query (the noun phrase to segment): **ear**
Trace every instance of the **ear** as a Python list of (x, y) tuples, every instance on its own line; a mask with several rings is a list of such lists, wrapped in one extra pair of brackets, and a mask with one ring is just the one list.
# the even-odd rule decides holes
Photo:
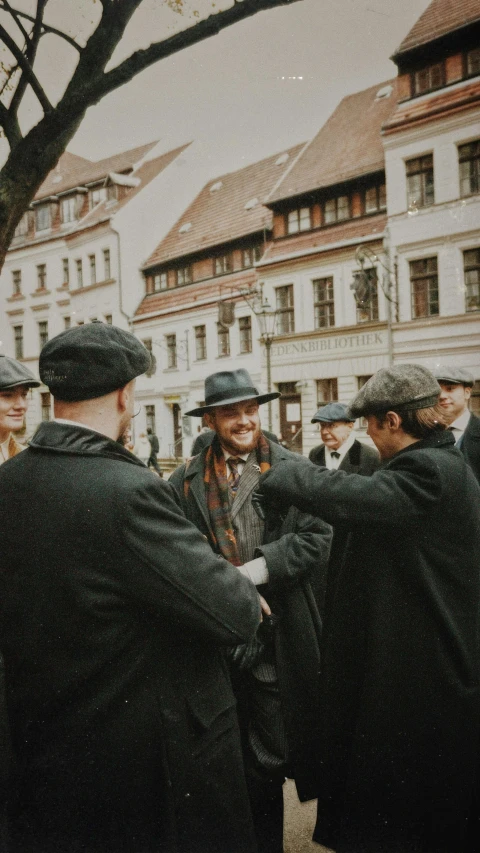
[(393, 431), (395, 431), (402, 428), (402, 421), (401, 416), (397, 413), (393, 411), (388, 411), (386, 414), (386, 420), (387, 426)]
[(205, 421), (207, 425), (210, 429), (215, 429), (214, 424), (214, 415), (211, 413), (205, 413), (204, 418)]
[(134, 394), (135, 384), (135, 380), (131, 380), (131, 381), (117, 391), (118, 397), (118, 406), (120, 411), (123, 412), (127, 410), (130, 403)]
[(472, 388), (468, 386), (464, 386), (465, 394), (465, 398), (467, 402), (471, 397), (472, 389)]

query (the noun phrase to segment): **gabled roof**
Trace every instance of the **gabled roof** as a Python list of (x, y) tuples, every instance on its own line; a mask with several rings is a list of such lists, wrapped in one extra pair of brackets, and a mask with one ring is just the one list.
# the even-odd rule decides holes
[(97, 205), (83, 217), (80, 221), (75, 223), (72, 229), (74, 235), (79, 229), (88, 228), (102, 221), (105, 221), (124, 207), (139, 192), (152, 180), (165, 169), (191, 144), (187, 143), (154, 159), (148, 160), (142, 164), (133, 172), (131, 177), (136, 179), (136, 183), (120, 201), (103, 201)]
[(266, 200), (269, 205), (282, 200), (305, 194), (384, 169), (384, 153), (381, 135), (381, 127), (397, 106), (397, 93), (396, 80), (390, 80), (344, 98), (331, 116), (303, 152), (281, 182)]
[(36, 201), (83, 185), (93, 183), (102, 179), (112, 172), (122, 172), (133, 169), (158, 142), (152, 142), (146, 145), (140, 146), (98, 161), (94, 162), (66, 151), (60, 158), (55, 168), (49, 174), (39, 189), (35, 197)]
[(271, 228), (273, 214), (262, 205), (262, 201), (275, 185), (287, 167), (303, 148), (302, 144), (234, 172), (210, 180), (144, 264), (145, 269), (219, 245)]
[(472, 23), (480, 20), (480, 5), (479, 0), (433, 0), (417, 21), (394, 54), (392, 58), (397, 59), (400, 55), (426, 44)]

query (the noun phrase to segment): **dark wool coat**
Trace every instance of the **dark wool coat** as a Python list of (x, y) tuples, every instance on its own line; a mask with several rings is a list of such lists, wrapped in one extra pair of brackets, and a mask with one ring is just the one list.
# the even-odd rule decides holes
[(295, 503), (301, 510), (319, 513), (333, 524), (339, 521), (350, 525), (350, 540), (343, 564), (329, 575), (322, 649), (322, 737), (318, 753), (319, 784), (318, 817), (315, 839), (340, 853), (456, 853), (461, 850), (476, 762), (479, 718), (480, 489), (449, 433), (441, 433), (403, 449), (370, 477), (325, 470), (306, 461), (282, 464), (263, 475), (260, 486), (269, 499)]
[[(326, 572), (331, 540), (331, 528), (325, 522), (291, 508), (284, 517), (279, 513), (265, 525), (264, 540), (258, 552), (265, 557), (269, 575), (269, 583), (262, 591), (272, 608), (281, 618), (275, 635), (277, 672), (288, 737), (291, 763), (299, 797), (304, 800), (317, 796), (313, 781), (315, 766), (312, 762), (311, 746), (318, 723), (318, 679), (320, 663), (319, 650), (321, 623), (309, 580), (313, 572)], [(177, 489), (186, 515), (213, 544), (203, 478), (206, 449), (187, 466), (182, 465), (170, 476), (170, 481)], [(300, 458), (278, 444), (269, 441), (272, 467), (287, 459), (294, 463)], [(186, 499), (183, 486), (186, 477), (191, 482)]]
[(0, 561), (0, 645), (5, 657), (8, 704), (17, 765), (10, 808), (15, 851), (23, 853), (213, 853), (256, 851), (244, 776), (234, 699), (221, 647), (250, 640), (259, 624), (260, 612), (256, 588), (231, 565), (215, 554), (179, 508), (174, 490), (118, 444), (91, 430), (58, 423), (42, 424), (27, 450), (1, 466)]
[(473, 414), (471, 414), (467, 427), (463, 435), (459, 448), (473, 471), (480, 484), (480, 418)]
[[(378, 451), (357, 440), (355, 440), (352, 446), (346, 454), (339, 465), (339, 469), (351, 473), (356, 473), (363, 474), (368, 476), (378, 469), (380, 462)], [(325, 466), (325, 445), (321, 444), (313, 448), (310, 452), (309, 459), (316, 464), (321, 466)]]

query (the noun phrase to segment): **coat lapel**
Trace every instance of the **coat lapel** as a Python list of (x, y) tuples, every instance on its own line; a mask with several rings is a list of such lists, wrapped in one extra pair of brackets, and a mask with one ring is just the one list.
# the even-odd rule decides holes
[(206, 454), (202, 453), (199, 456), (194, 458), (189, 467), (185, 477), (190, 481), (190, 494), (194, 500), (198, 510), (203, 519), (207, 531), (211, 534), (211, 528), (206, 498), (204, 481), (203, 476), (203, 460), (200, 464), (200, 459)]

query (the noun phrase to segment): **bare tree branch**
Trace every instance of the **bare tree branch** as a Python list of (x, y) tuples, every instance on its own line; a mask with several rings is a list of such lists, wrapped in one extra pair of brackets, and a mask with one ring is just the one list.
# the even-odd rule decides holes
[(23, 36), (26, 42), (27, 42), (29, 38), (29, 34), (24, 27), (16, 10), (12, 8), (8, 0), (2, 0), (1, 5), (11, 16), (14, 20)]
[[(87, 99), (89, 104), (95, 103), (106, 94), (116, 89), (140, 72), (158, 61), (210, 37), (217, 34), (224, 29), (243, 20), (261, 11), (284, 5), (290, 5), (300, 0), (243, 0), (243, 2), (235, 2), (231, 8), (211, 15), (207, 18), (163, 41), (151, 44), (148, 48), (137, 51), (113, 69), (99, 77), (90, 76), (90, 80), (75, 96), (79, 94)], [(71, 96), (75, 90), (75, 81), (72, 77), (72, 90), (66, 93), (67, 97)]]
[(12, 114), (3, 103), (0, 102), (0, 125), (3, 129), (11, 150), (17, 146), (22, 139), (22, 136), (20, 128), (16, 115)]
[(0, 38), (13, 55), (27, 78), (27, 82), (31, 85), (32, 89), (37, 97), (41, 106), (45, 113), (51, 112), (52, 107), (31, 66), (25, 55), (5, 28), (0, 25)]
[[(41, 35), (41, 30), (44, 11), (47, 0), (38, 0), (36, 18), (30, 36), (27, 37), (25, 53), (26, 58), (32, 69), (34, 63)], [(13, 96), (9, 107), (11, 111), (16, 112), (17, 111), (29, 82), (27, 75), (23, 72)], [(8, 6), (8, 0), (6, 1)]]
[[(65, 40), (68, 44), (76, 49), (80, 54), (83, 48), (71, 37), (62, 31), (42, 21), (42, 34), (49, 33), (57, 36)], [(15, 9), (5, 0), (0, 0), (0, 8), (3, 6), (6, 10), (17, 16), (34, 23), (36, 18), (21, 10)]]

